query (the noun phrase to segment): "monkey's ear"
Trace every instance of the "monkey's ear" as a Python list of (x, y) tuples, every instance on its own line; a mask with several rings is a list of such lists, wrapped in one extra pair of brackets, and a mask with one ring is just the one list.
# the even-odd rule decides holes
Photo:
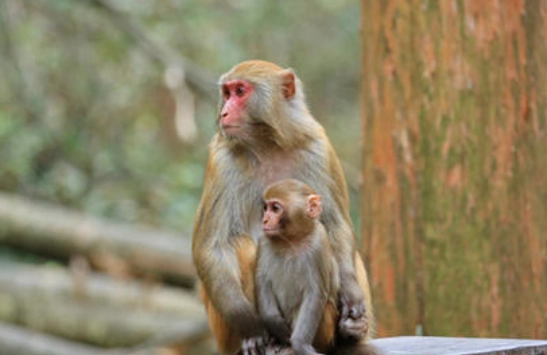
[(307, 213), (309, 217), (314, 219), (320, 216), (320, 215), (322, 211), (322, 207), (321, 196), (313, 194), (313, 195), (308, 196), (307, 203)]
[(296, 92), (296, 88), (295, 75), (292, 69), (286, 69), (282, 71), (282, 91), (285, 98), (285, 99), (289, 100), (293, 98)]

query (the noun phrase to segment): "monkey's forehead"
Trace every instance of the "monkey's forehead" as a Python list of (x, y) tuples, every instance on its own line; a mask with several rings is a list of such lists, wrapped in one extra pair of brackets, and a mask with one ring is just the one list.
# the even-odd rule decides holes
[(266, 187), (265, 193), (271, 192), (275, 194), (286, 192), (294, 193), (298, 194), (299, 193), (304, 195), (317, 194), (309, 185), (302, 181), (297, 179), (291, 178), (287, 178), (282, 180), (275, 182)]
[(280, 198), (277, 196), (273, 197), (264, 197), (262, 201), (263, 201), (263, 204), (267, 204), (266, 203), (270, 204), (274, 203), (278, 203), (282, 205), (286, 205), (286, 199)]
[(273, 63), (265, 61), (257, 60), (251, 60), (240, 63), (235, 66), (229, 71), (221, 76), (220, 83), (230, 79), (244, 79), (263, 78), (275, 76), (287, 70)]
[(283, 68), (271, 62), (259, 60), (248, 60), (250, 61), (245, 61), (238, 64), (231, 69), (230, 72), (235, 72), (256, 73), (273, 73), (278, 72), (283, 70)]

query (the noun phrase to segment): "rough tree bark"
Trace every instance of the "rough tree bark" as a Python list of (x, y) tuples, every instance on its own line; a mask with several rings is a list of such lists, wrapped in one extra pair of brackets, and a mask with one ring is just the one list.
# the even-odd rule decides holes
[(363, 168), (362, 221), (363, 251), (369, 262), (380, 335), (423, 333), (438, 335), (502, 336), (534, 338), (547, 338), (547, 277), (547, 203), (547, 89), (547, 2), (514, 0), (498, 1), (362, 0), (363, 84)]

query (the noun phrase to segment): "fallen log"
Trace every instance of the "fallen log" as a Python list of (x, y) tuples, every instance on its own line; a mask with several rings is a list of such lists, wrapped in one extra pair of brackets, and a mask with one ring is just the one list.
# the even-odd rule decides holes
[(98, 218), (47, 203), (34, 201), (0, 192), (0, 244), (18, 248), (23, 248), (41, 254), (65, 258), (75, 255), (81, 255), (87, 258), (91, 264), (101, 269), (124, 268), (179, 283), (192, 284), (196, 274), (191, 255), (191, 241), (189, 237), (177, 233), (110, 221)]
[(28, 355), (165, 355), (198, 354), (202, 355), (207, 354), (212, 354), (212, 351), (203, 351), (199, 353), (192, 351), (179, 351), (169, 348), (149, 348), (136, 350), (131, 348), (106, 349), (76, 342), (67, 340), (62, 338), (38, 332), (11, 324), (4, 323), (0, 322), (0, 353), (3, 355), (19, 355), (23, 354)]
[(205, 319), (188, 318), (178, 315), (160, 314), (140, 309), (122, 308), (69, 298), (54, 297), (48, 294), (30, 293), (19, 290), (1, 290), (0, 295), (0, 321), (21, 325), (34, 330), (55, 335), (75, 341), (83, 342), (102, 347), (124, 347), (135, 346), (160, 334), (166, 334), (177, 333), (181, 342), (186, 338), (193, 340), (201, 333), (204, 337), (208, 335), (208, 327)]
[(18, 355), (22, 354), (31, 355), (72, 355), (76, 354), (83, 355), (105, 355), (104, 349), (99, 348), (70, 341), (60, 338), (36, 332), (20, 327), (4, 323), (0, 323), (0, 353), (4, 355)]
[(112, 278), (105, 274), (94, 272), (72, 272), (68, 269), (57, 266), (34, 266), (21, 263), (9, 262), (0, 262), (0, 293), (14, 293), (37, 294), (41, 296), (61, 299), (70, 298), (79, 299), (103, 305), (147, 310), (156, 313), (164, 313), (194, 319), (205, 319), (205, 313), (202, 304), (193, 293), (180, 288), (133, 280), (121, 280)]

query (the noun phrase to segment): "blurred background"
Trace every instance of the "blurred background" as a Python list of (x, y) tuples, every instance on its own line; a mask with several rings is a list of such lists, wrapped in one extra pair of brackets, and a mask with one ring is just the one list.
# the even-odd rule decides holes
[[(48, 338), (54, 353), (82, 353), (104, 347), (137, 349), (147, 339), (144, 349), (176, 342), (179, 352), (193, 348), (204, 338), (203, 312), (190, 287), (195, 276), (190, 256), (190, 242), (194, 216), (201, 193), (208, 143), (216, 129), (218, 76), (240, 61), (250, 59), (266, 59), (294, 69), (305, 84), (308, 101), (317, 119), (326, 126), (345, 167), (354, 197), (358, 194), (360, 174), (360, 35), (359, 3), (348, 1), (293, 2), (281, 5), (270, 1), (134, 1), (128, 0), (52, 1), (0, 0), (0, 263), (0, 347), (0, 352), (32, 353), (15, 340), (30, 338), (28, 334), (54, 336)], [(352, 200), (354, 221), (359, 222), (358, 197)], [(173, 340), (155, 340), (158, 335), (172, 334)], [(85, 343), (94, 349), (72, 349)]]
[[(310, 4), (303, 2), (280, 6), (267, 1), (110, 1), (8, 1), (2, 1), (1, 122), (1, 157), (0, 186), (3, 190), (61, 203), (96, 215), (172, 228), (188, 233), (192, 228), (194, 214), (200, 195), (208, 142), (215, 130), (218, 76), (238, 62), (250, 58), (264, 58), (294, 69), (305, 83), (309, 102), (318, 119), (328, 127), (344, 160), (359, 174), (359, 118), (360, 52), (358, 4), (348, 1), (320, 1)], [(177, 131), (176, 126), (178, 94), (166, 82), (166, 76), (177, 76), (177, 65), (184, 69), (188, 61), (203, 74), (194, 80), (189, 104), (181, 103), (180, 110), (190, 110), (190, 122), (195, 122), (198, 131), (194, 133), (190, 124)]]
[(19, 354), (96, 354), (107, 348), (142, 353), (205, 353), (210, 349), (203, 312), (193, 290), (195, 275), (189, 252), (195, 211), (201, 194), (208, 142), (216, 130), (217, 77), (243, 59), (265, 59), (294, 69), (304, 83), (308, 102), (316, 119), (324, 125), (342, 161), (352, 198), (351, 210), (361, 250), (368, 264), (381, 337), (401, 334), (547, 338), (547, 155), (547, 3), (539, 0), (476, 1), (450, 0), (434, 1), (326, 0), (285, 2), (238, 0), (223, 1), (39, 0), (0, 0), (0, 352)]

